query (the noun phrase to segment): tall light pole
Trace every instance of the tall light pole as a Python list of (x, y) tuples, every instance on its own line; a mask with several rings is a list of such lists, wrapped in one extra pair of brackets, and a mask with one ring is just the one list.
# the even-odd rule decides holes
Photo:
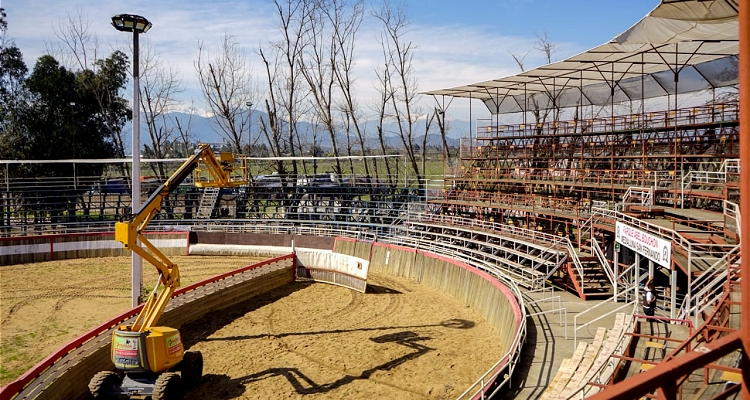
[[(139, 34), (148, 32), (152, 25), (146, 18), (136, 15), (120, 14), (112, 17), (112, 24), (118, 31), (133, 32), (133, 95), (132, 118), (132, 183), (131, 212), (136, 213), (141, 209), (140, 171), (140, 121), (139, 110), (140, 106), (139, 91)], [(132, 307), (138, 306), (141, 301), (142, 275), (142, 259), (133, 251), (132, 256)]]

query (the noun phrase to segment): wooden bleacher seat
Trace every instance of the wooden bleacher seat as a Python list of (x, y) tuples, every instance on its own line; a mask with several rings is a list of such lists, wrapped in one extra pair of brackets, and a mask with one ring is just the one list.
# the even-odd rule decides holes
[(563, 392), (571, 379), (575, 374), (578, 367), (582, 361), (588, 345), (586, 342), (579, 342), (577, 347), (573, 355), (570, 359), (564, 359), (558, 371), (552, 381), (543, 394), (542, 399), (560, 399)]
[(742, 382), (742, 378), (741, 373), (736, 372), (724, 371), (720, 374), (720, 379), (724, 381), (736, 383), (740, 383)]
[(558, 371), (541, 396), (540, 400), (551, 399), (556, 398), (557, 396), (555, 389), (563, 378), (562, 370), (568, 370), (571, 360), (568, 358), (562, 360), (562, 362)]
[(583, 386), (588, 383), (587, 377), (601, 349), (601, 347), (607, 334), (607, 329), (604, 327), (599, 327), (595, 335), (594, 340), (587, 348), (580, 363), (568, 383), (565, 387), (562, 393), (562, 397), (568, 398)]
[(723, 391), (727, 391), (729, 388), (742, 382), (742, 378), (741, 373), (735, 372), (726, 371), (722, 371), (720, 378), (723, 381), (725, 381)]
[(648, 341), (643, 345), (645, 346), (644, 353), (644, 358), (646, 359), (650, 358), (648, 356), (651, 349), (660, 350), (661, 350), (662, 354), (662, 360), (666, 355), (666, 343), (661, 343), (652, 341)]

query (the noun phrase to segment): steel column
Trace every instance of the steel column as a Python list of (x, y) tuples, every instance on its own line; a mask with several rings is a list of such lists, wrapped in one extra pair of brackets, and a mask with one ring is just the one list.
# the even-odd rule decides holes
[(745, 255), (741, 259), (741, 306), (742, 316), (740, 330), (743, 352), (742, 365), (741, 399), (750, 400), (750, 359), (748, 355), (750, 351), (750, 282), (750, 217), (750, 175), (748, 171), (750, 164), (750, 144), (747, 137), (750, 132), (750, 0), (739, 0), (739, 79), (740, 87), (739, 92), (740, 100), (739, 104), (740, 124), (740, 193), (741, 227), (740, 254)]

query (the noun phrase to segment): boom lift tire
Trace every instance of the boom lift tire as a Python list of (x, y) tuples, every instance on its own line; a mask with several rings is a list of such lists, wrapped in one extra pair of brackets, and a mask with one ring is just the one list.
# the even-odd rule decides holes
[(89, 382), (88, 387), (93, 399), (99, 400), (102, 399), (115, 399), (118, 397), (115, 393), (119, 392), (119, 388), (122, 382), (120, 377), (116, 372), (110, 371), (100, 371)]
[(202, 378), (203, 368), (203, 359), (202, 354), (198, 351), (189, 351), (184, 353), (183, 360), (181, 361), (180, 368), (183, 384), (186, 389), (191, 389), (198, 386)]
[(152, 396), (152, 400), (178, 400), (182, 399), (183, 392), (182, 387), (181, 378), (179, 374), (174, 372), (166, 372), (159, 375), (155, 382)]

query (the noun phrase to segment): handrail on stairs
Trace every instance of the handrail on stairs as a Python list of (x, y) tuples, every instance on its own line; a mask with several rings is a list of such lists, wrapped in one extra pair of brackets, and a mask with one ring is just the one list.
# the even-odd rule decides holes
[(738, 239), (741, 239), (741, 218), (739, 205), (733, 202), (724, 199), (723, 204), (723, 211), (725, 218), (734, 219), (736, 224), (736, 231)]
[(608, 261), (603, 251), (596, 240), (593, 236), (591, 239), (592, 247), (592, 252), (597, 258), (600, 263), (604, 268), (606, 274), (611, 284), (614, 284), (615, 278), (613, 270)]
[(685, 298), (680, 306), (678, 316), (681, 318), (688, 318), (691, 314), (695, 319), (697, 325), (699, 313), (709, 306), (708, 302), (703, 300), (712, 298), (721, 293), (723, 284), (729, 279), (730, 280), (739, 273), (730, 267), (739, 263), (740, 253), (740, 246), (738, 245), (727, 252), (700, 275), (692, 284), (692, 286), (701, 288), (690, 296)]
[(627, 202), (632, 198), (636, 198), (640, 199), (639, 205), (651, 208), (654, 204), (654, 186), (646, 187), (630, 186), (624, 195), (621, 202), (615, 205), (615, 210), (619, 211), (624, 210), (625, 205), (632, 204), (637, 204)]

